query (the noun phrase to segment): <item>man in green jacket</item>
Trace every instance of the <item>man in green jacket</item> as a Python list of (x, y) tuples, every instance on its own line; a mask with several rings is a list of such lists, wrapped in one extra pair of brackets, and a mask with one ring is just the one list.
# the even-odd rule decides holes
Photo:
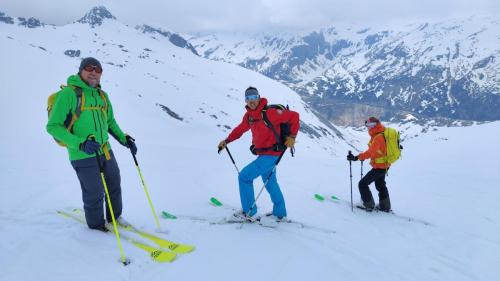
[[(56, 96), (54, 103), (52, 107), (46, 129), (54, 138), (67, 147), (70, 160), (80, 182), (86, 220), (89, 228), (106, 231), (103, 208), (104, 188), (96, 158), (97, 153), (103, 170), (113, 210), (116, 218), (120, 217), (122, 210), (122, 204), (120, 179), (120, 172), (109, 143), (108, 132), (120, 143), (130, 149), (134, 155), (138, 151), (133, 138), (123, 133), (116, 121), (113, 114), (113, 109), (107, 93), (101, 90), (100, 79), (103, 71), (100, 63), (97, 59), (89, 57), (82, 60), (78, 74), (70, 76), (67, 81), (68, 86), (63, 88)], [(112, 219), (106, 199), (106, 218), (109, 223)], [(68, 130), (67, 119), (71, 120), (73, 116), (72, 126)], [(80, 112), (78, 118), (74, 118), (76, 110)]]

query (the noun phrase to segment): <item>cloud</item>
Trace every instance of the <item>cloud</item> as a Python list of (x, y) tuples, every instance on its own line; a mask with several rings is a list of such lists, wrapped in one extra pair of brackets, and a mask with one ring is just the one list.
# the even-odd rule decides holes
[(93, 6), (104, 5), (122, 22), (133, 25), (146, 23), (160, 25), (175, 31), (186, 32), (233, 31), (247, 31), (305, 29), (329, 25), (342, 22), (356, 23), (364, 25), (381, 24), (395, 22), (460, 17), (475, 14), (500, 14), (500, 1), (496, 0), (339, 0), (229, 0), (207, 1), (180, 0), (172, 1), (150, 0), (108, 0), (104, 1), (90, 0), (69, 1), (61, 0), (2, 0), (0, 10), (15, 16), (36, 17), (47, 23), (62, 24), (72, 22), (80, 18)]

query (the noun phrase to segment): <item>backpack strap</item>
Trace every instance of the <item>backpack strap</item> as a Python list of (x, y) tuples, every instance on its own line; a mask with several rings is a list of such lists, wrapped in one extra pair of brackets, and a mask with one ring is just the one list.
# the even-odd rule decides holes
[(82, 111), (84, 107), (85, 101), (85, 99), (81, 88), (79, 87), (74, 86), (73, 88), (75, 92), (77, 100), (75, 110), (72, 115), (71, 120), (67, 126), (68, 131), (72, 132), (72, 128), (74, 124), (81, 114)]
[(262, 119), (265, 125), (270, 129), (271, 129), (275, 137), (277, 143), (279, 144), (282, 142), (280, 137), (276, 130), (268, 118), (268, 117), (266, 113), (269, 106), (266, 106), (262, 109), (261, 113)]
[(103, 110), (106, 115), (107, 115), (108, 105), (108, 103), (104, 93), (99, 87), (98, 90), (98, 91), (103, 101), (104, 105), (104, 106)]
[(77, 99), (77, 104), (75, 110), (75, 114), (77, 118), (79, 117), (83, 109), (85, 102), (85, 100), (83, 94), (82, 88), (78, 87), (74, 87)]

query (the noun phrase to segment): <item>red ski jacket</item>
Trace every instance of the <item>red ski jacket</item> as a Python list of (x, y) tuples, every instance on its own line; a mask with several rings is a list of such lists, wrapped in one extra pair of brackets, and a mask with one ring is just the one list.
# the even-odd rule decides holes
[[(267, 127), (262, 119), (262, 115), (261, 112), (268, 103), (266, 98), (261, 98), (258, 106), (255, 110), (251, 110), (248, 106), (245, 107), (247, 111), (244, 116), (241, 123), (235, 128), (232, 131), (226, 139), (227, 144), (241, 137), (246, 131), (251, 130), (252, 134), (252, 143), (256, 149), (272, 147), (277, 142), (274, 134), (271, 129)], [(279, 135), (280, 133), (280, 123), (290, 123), (290, 136), (294, 137), (297, 135), (299, 128), (299, 115), (297, 112), (289, 110), (283, 110), (272, 108), (268, 108), (266, 114), (269, 120)], [(274, 155), (278, 156), (282, 153), (271, 150), (268, 151), (258, 152), (256, 153), (260, 155)]]

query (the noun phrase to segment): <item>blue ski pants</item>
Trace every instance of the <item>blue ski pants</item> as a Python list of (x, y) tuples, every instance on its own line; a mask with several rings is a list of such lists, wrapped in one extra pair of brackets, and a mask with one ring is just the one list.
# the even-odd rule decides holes
[(277, 181), (276, 174), (275, 163), (279, 156), (265, 155), (259, 155), (255, 160), (242, 169), (239, 175), (239, 186), (240, 196), (243, 212), (253, 216), (253, 215), (257, 213), (257, 205), (250, 211), (255, 199), (253, 184), (254, 179), (260, 176), (264, 182), (269, 176), (269, 180), (266, 185), (266, 189), (270, 195), (273, 205), (273, 215), (279, 217), (283, 217), (287, 216), (284, 198)]

